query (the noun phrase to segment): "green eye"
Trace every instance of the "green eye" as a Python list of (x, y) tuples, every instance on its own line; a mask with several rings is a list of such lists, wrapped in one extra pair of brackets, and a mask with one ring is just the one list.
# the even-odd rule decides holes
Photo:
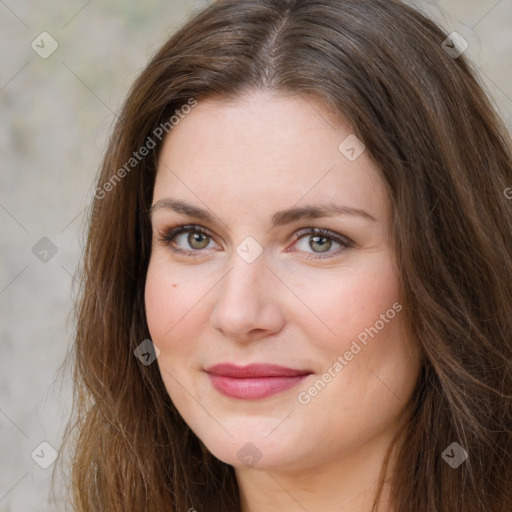
[(354, 243), (349, 239), (341, 235), (322, 228), (307, 228), (299, 231), (295, 235), (298, 239), (292, 248), (295, 251), (303, 252), (307, 258), (314, 259), (320, 259), (338, 255), (345, 250), (354, 246)]
[[(314, 259), (319, 259), (332, 257), (338, 255), (345, 250), (349, 248), (354, 247), (354, 243), (349, 239), (334, 232), (321, 228), (306, 228), (294, 233), (297, 241), (292, 247), (291, 251), (296, 252), (303, 253), (305, 258)], [(213, 237), (209, 234), (205, 228), (197, 225), (179, 225), (159, 232), (159, 241), (168, 246), (173, 252), (193, 257), (202, 256), (208, 254), (204, 249), (213, 248), (209, 243), (215, 244)]]
[(210, 237), (200, 232), (189, 232), (187, 239), (187, 242), (191, 248), (196, 249), (203, 249), (207, 247), (210, 239)]

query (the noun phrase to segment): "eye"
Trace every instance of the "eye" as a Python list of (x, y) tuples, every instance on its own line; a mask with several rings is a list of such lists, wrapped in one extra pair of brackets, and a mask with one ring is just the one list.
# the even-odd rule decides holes
[(320, 228), (307, 228), (294, 233), (298, 240), (292, 247), (309, 254), (306, 257), (314, 259), (319, 259), (333, 256), (339, 254), (345, 250), (354, 246), (353, 242), (347, 238), (334, 232)]
[[(321, 228), (305, 228), (293, 234), (298, 240), (287, 251), (304, 253), (305, 258), (318, 259), (332, 257), (338, 255), (348, 248), (354, 247), (354, 243), (350, 239), (332, 231)], [(158, 231), (158, 241), (169, 247), (172, 252), (194, 257), (201, 256), (209, 249), (217, 249), (212, 235), (204, 228), (198, 225), (178, 225)]]
[(213, 243), (213, 238), (205, 229), (200, 226), (194, 225), (178, 225), (158, 232), (158, 240), (169, 247), (174, 252), (198, 257), (198, 253), (206, 249), (212, 248), (210, 244)]

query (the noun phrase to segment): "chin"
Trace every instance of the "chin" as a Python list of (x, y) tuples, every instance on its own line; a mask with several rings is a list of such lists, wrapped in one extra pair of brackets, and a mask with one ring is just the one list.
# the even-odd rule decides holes
[[(210, 452), (219, 460), (236, 468), (270, 469), (293, 468), (298, 462), (297, 443), (293, 443), (287, 435), (287, 439), (283, 439), (276, 437), (271, 440), (260, 435), (253, 435), (247, 431), (247, 435), (240, 435), (231, 437), (227, 440), (201, 438), (202, 442)], [(282, 444), (287, 440), (289, 444)]]

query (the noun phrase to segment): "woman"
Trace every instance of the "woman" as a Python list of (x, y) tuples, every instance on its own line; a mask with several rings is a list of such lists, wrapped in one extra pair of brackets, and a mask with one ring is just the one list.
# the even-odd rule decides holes
[(113, 134), (94, 196), (84, 263), (75, 345), (75, 415), (66, 432), (79, 434), (73, 445), (70, 488), (76, 511), (303, 511), (414, 512), (511, 511), (512, 467), (512, 203), (503, 192), (512, 184), (510, 140), (466, 62), (460, 38), (448, 36), (433, 23), (407, 5), (391, 0), (221, 0), (196, 15), (161, 48), (135, 82)]

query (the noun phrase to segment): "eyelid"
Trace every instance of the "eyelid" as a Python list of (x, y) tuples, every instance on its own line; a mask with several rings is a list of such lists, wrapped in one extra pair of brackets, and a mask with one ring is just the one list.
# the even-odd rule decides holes
[(306, 235), (311, 234), (309, 235), (319, 234), (323, 235), (336, 241), (342, 245), (349, 247), (355, 246), (355, 243), (351, 239), (346, 236), (328, 229), (324, 228), (312, 227), (302, 228), (294, 233), (294, 235), (297, 239), (301, 238)]
[[(198, 232), (203, 234), (215, 241), (217, 237), (207, 229), (200, 225), (194, 224), (177, 224), (177, 225), (165, 227), (161, 229), (156, 229), (158, 241), (170, 247), (173, 252), (180, 254), (190, 255), (194, 257), (200, 256), (204, 249), (183, 249), (170, 246), (177, 235), (189, 232)], [(308, 235), (322, 235), (329, 238), (343, 247), (343, 252), (347, 249), (357, 246), (350, 238), (333, 231), (324, 228), (314, 227), (308, 227), (297, 230), (293, 233), (295, 241), (286, 251), (293, 247), (300, 239)], [(300, 251), (291, 251), (294, 252), (303, 252), (308, 255), (306, 258), (313, 259), (320, 259), (337, 256), (341, 250), (337, 251), (328, 251), (324, 253), (320, 253)]]
[(200, 250), (190, 250), (172, 247), (171, 245), (174, 239), (179, 235), (184, 233), (197, 232), (204, 234), (215, 241), (215, 236), (208, 230), (202, 226), (195, 224), (177, 224), (177, 225), (165, 227), (157, 230), (157, 240), (165, 245), (170, 247), (173, 252), (195, 256), (199, 256), (202, 251)]
[[(318, 260), (337, 257), (348, 249), (352, 248), (356, 245), (352, 240), (345, 236), (330, 230), (324, 228), (314, 227), (307, 228), (303, 228), (293, 233), (296, 240), (293, 245), (289, 247), (286, 251), (293, 250), (290, 252), (303, 252), (305, 259)], [(304, 251), (297, 251), (293, 248), (302, 238), (306, 238), (309, 236), (320, 235), (329, 239), (340, 245), (342, 249), (317, 253)]]

